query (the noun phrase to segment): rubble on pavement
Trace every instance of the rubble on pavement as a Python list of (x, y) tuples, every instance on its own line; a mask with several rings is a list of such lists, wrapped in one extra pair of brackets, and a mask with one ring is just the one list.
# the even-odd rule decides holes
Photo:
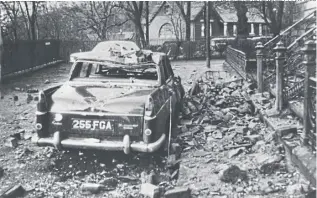
[[(297, 179), (302, 176), (294, 169), (290, 169), (285, 162), (285, 152), (276, 145), (273, 139), (274, 132), (269, 129), (261, 122), (256, 108), (252, 106), (249, 94), (253, 94), (255, 87), (253, 83), (238, 81), (224, 83), (220, 83), (215, 81), (201, 80), (195, 88), (195, 92), (189, 91), (189, 93), (196, 93), (192, 95), (189, 94), (185, 97), (179, 136), (183, 141), (182, 147), (183, 149), (182, 160), (178, 185), (186, 186), (191, 188), (193, 197), (224, 196), (235, 194), (241, 196), (278, 196), (287, 194), (287, 186), (295, 184)], [(273, 103), (270, 99), (269, 94), (264, 93), (259, 100), (262, 105), (269, 107)]]

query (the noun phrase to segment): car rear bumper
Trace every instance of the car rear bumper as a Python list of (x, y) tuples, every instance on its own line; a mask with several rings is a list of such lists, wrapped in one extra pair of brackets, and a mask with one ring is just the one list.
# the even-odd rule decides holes
[(87, 149), (91, 149), (111, 151), (124, 151), (124, 153), (129, 154), (132, 149), (132, 151), (150, 153), (157, 151), (163, 144), (167, 136), (163, 133), (159, 139), (155, 142), (147, 144), (143, 142), (130, 142), (130, 135), (125, 135), (122, 141), (114, 141), (104, 140), (90, 141), (93, 139), (77, 138), (73, 138), (61, 139), (61, 132), (55, 132), (53, 137), (39, 138), (37, 134), (32, 137), (32, 142), (39, 146), (52, 146), (58, 149), (65, 148)]

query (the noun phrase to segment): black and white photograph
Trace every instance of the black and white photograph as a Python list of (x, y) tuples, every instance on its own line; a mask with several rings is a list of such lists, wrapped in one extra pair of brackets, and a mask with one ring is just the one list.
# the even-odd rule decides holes
[(316, 22), (317, 0), (277, 1), (58, 1), (12, 1), (0, 0), (0, 198), (316, 198), (316, 89), (317, 85), (316, 66)]

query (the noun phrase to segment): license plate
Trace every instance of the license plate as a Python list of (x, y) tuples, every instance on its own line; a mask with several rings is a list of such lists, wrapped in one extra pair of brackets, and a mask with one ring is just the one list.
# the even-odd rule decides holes
[(77, 119), (73, 119), (72, 122), (72, 128), (74, 129), (91, 130), (95, 130), (110, 131), (114, 131), (114, 124), (112, 120), (87, 120)]

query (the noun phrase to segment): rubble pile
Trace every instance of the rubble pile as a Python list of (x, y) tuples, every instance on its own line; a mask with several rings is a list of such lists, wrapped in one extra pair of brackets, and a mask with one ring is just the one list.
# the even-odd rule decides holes
[[(188, 94), (184, 99), (184, 106), (182, 110), (182, 117), (179, 136), (182, 140), (182, 144), (183, 152), (178, 185), (188, 186), (192, 191), (193, 197), (217, 196), (222, 197), (234, 194), (249, 197), (270, 195), (271, 196), (288, 195), (291, 190), (287, 190), (287, 186), (295, 184), (301, 176), (293, 167), (289, 167), (285, 159), (285, 152), (273, 139), (273, 132), (262, 123), (248, 96), (254, 93), (255, 85), (247, 82), (235, 81), (224, 83), (214, 82), (216, 81), (201, 80), (195, 88), (195, 95), (191, 96)], [(273, 104), (265, 94), (261, 101), (264, 104)], [(306, 182), (298, 184), (307, 188)], [(298, 196), (305, 192), (296, 191)]]
[[(181, 128), (182, 134), (179, 136), (186, 140), (186, 144), (196, 146), (196, 142), (201, 146), (206, 145), (205, 149), (210, 150), (224, 150), (237, 149), (236, 152), (240, 152), (239, 147), (249, 147), (256, 143), (256, 141), (261, 139), (260, 133), (265, 132), (260, 130), (265, 127), (260, 122), (260, 118), (252, 116), (254, 110), (250, 102), (245, 100), (244, 96), (250, 89), (250, 84), (242, 84), (242, 82), (232, 82), (224, 87), (224, 84), (215, 84), (210, 82), (208, 83), (200, 84), (199, 93), (191, 97), (187, 95), (184, 100), (184, 105), (182, 111), (182, 124), (184, 124)], [(206, 143), (214, 142), (217, 138), (220, 147), (212, 146)], [(232, 153), (231, 156), (236, 155)]]

